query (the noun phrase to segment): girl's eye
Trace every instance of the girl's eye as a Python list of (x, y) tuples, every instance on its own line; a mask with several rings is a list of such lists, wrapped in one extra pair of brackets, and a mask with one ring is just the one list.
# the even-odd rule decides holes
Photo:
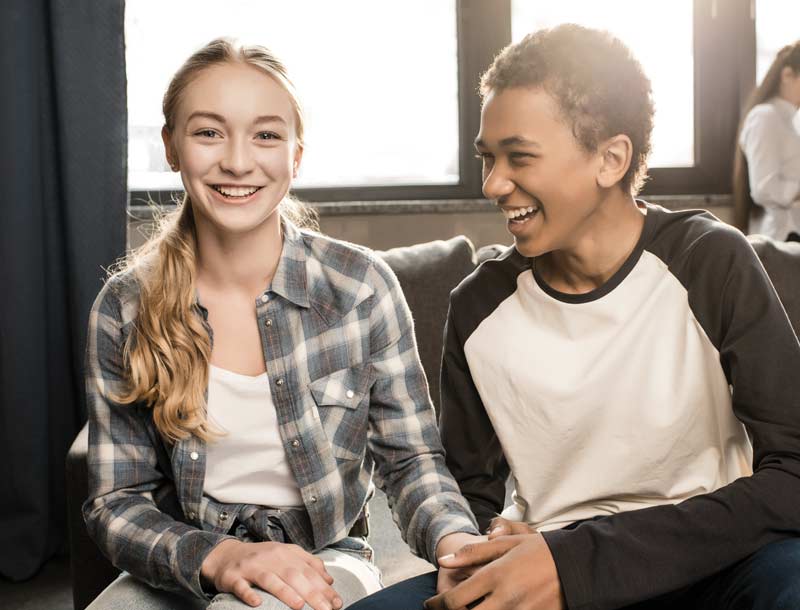
[(257, 138), (263, 140), (269, 140), (280, 139), (279, 135), (273, 132), (261, 132), (257, 134)]
[(216, 132), (214, 130), (208, 129), (202, 129), (194, 134), (203, 137), (213, 138), (217, 136)]

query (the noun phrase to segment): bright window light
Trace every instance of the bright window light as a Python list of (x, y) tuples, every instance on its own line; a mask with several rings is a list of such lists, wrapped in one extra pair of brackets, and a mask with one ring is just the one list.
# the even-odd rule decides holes
[(796, 0), (757, 0), (755, 17), (757, 48), (757, 83), (761, 82), (779, 50), (784, 46), (795, 42), (800, 39), (800, 2)]
[(301, 98), (307, 119), (306, 146), (297, 187), (315, 187), (452, 184), (459, 182), (457, 51), (455, 0), (404, 0), (400, 2), (376, 2), (372, 0), (295, 0), (291, 2), (268, 0), (127, 0), (126, 24), (129, 130), (129, 190), (167, 190), (181, 187), (177, 175), (167, 170), (159, 134), (163, 121), (160, 108), (161, 98), (173, 73), (191, 53), (217, 36), (231, 36), (271, 48), (285, 64)]
[(549, 0), (512, 0), (512, 36), (515, 43), (531, 32), (563, 23), (573, 23), (607, 30), (624, 42), (641, 63), (652, 84), (656, 111), (654, 125), (652, 154), (649, 163), (649, 167), (690, 167), (694, 165), (694, 91), (693, 0), (672, 0), (668, 2), (643, 2), (635, 0), (563, 0), (556, 2)]

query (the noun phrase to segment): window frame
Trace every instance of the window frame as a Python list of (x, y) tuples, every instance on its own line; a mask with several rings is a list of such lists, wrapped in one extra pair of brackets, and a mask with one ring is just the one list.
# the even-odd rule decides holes
[[(751, 0), (694, 0), (693, 20), (694, 60), (694, 141), (695, 165), (683, 168), (652, 168), (641, 195), (730, 194), (734, 147), (742, 108), (755, 83), (756, 63), (756, 41), (755, 20)], [(480, 76), (500, 50), (511, 42), (511, 0), (456, 0), (459, 131), (459, 181), (453, 184), (429, 185), (355, 186), (295, 189), (294, 193), (302, 200), (312, 202), (443, 200), (482, 199), (480, 162), (475, 156), (473, 142), (480, 124), (480, 99), (478, 92)], [(130, 204), (153, 201), (157, 204), (168, 204), (174, 200), (174, 191), (130, 190)]]

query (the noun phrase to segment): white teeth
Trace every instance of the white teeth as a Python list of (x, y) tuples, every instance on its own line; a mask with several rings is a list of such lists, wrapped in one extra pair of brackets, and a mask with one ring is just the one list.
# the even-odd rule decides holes
[(504, 209), (502, 211), (505, 217), (510, 220), (520, 217), (538, 210), (538, 208), (534, 206), (530, 206), (526, 208), (522, 208)]
[(256, 192), (259, 187), (248, 187), (226, 186), (214, 186), (213, 188), (225, 196), (244, 197), (248, 196)]

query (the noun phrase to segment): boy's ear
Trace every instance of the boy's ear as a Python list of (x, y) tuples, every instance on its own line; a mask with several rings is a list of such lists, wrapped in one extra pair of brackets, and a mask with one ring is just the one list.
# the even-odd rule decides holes
[(609, 188), (620, 182), (629, 168), (632, 162), (633, 147), (630, 138), (626, 135), (620, 134), (610, 138), (604, 142), (600, 144), (598, 151), (601, 157), (600, 164), (597, 175), (597, 184), (602, 188)]
[(178, 163), (171, 144), (171, 137), (166, 125), (164, 125), (161, 131), (161, 135), (168, 164), (173, 171), (178, 171), (179, 169)]

